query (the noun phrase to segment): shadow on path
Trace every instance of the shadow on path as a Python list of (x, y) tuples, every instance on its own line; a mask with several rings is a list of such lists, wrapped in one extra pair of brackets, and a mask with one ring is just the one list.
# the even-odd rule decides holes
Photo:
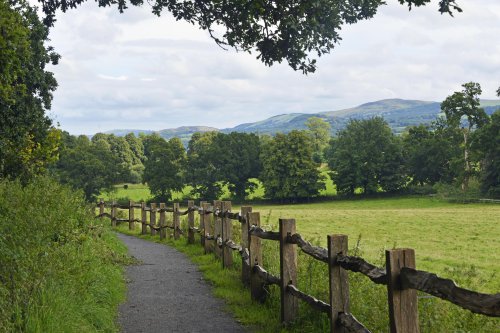
[(141, 261), (139, 264), (126, 267), (126, 273), (128, 284), (127, 300), (119, 308), (119, 317), (118, 321), (123, 332), (214, 332), (247, 332), (229, 313), (224, 310), (224, 302), (212, 295), (210, 286), (202, 277), (196, 266), (183, 254), (171, 247), (118, 233), (119, 238), (125, 243), (129, 250), (129, 254)]

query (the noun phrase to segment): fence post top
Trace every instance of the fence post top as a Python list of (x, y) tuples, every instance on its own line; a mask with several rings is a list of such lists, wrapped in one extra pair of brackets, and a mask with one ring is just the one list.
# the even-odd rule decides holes
[(394, 249), (389, 249), (385, 251), (386, 254), (403, 253), (415, 253), (414, 249), (410, 248), (398, 248)]
[(327, 235), (327, 238), (330, 239), (348, 238), (348, 236), (344, 234), (330, 234), (332, 235)]

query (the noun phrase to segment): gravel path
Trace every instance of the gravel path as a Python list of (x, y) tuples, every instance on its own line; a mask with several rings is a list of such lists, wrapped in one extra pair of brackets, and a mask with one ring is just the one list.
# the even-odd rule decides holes
[(211, 293), (211, 287), (202, 277), (196, 266), (183, 254), (168, 246), (147, 241), (135, 237), (119, 234), (117, 235), (127, 246), (130, 254), (142, 262), (141, 264), (128, 266), (125, 271), (129, 282), (126, 302), (119, 307), (119, 317), (118, 321), (123, 332), (211, 332), (247, 332), (230, 314), (225, 311), (223, 301), (214, 297)]

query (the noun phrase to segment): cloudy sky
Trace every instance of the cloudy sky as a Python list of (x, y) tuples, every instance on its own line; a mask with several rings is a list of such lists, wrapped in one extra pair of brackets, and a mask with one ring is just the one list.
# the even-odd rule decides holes
[(204, 125), (223, 128), (260, 120), (282, 113), (301, 112), (311, 113), (346, 108), (381, 99), (398, 98), (441, 101), (454, 91), (460, 90), (462, 83), (473, 81), (482, 83), (484, 99), (496, 99), (495, 91), (500, 85), (500, 0), (458, 0), (464, 12), (452, 18), (437, 12), (437, 0), (423, 8), (410, 11), (395, 0), (388, 0), (374, 19), (342, 28), (343, 41), (331, 53), (319, 59), (317, 72), (306, 76), (282, 64), (268, 68), (252, 55), (222, 50), (201, 30), (183, 22), (176, 22), (167, 13), (159, 18), (150, 13), (150, 7), (131, 8), (121, 15), (115, 8), (100, 8), (93, 2), (58, 16), (58, 20), (51, 32), (51, 43), (62, 56), (60, 64), (50, 69), (55, 72), (59, 87), (55, 94), (51, 116), (62, 128), (73, 134), (88, 134), (115, 129), (160, 129), (192, 125)]

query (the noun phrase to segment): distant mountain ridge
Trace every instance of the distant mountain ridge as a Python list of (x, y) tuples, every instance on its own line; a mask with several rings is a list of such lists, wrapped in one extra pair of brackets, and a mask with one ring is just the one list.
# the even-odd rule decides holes
[[(224, 133), (241, 132), (273, 135), (279, 132), (286, 133), (296, 129), (306, 129), (306, 121), (311, 117), (319, 117), (330, 123), (333, 134), (344, 128), (350, 119), (365, 119), (377, 116), (383, 117), (395, 133), (400, 133), (408, 126), (423, 124), (430, 124), (440, 113), (440, 103), (431, 101), (395, 99), (386, 99), (378, 101), (366, 103), (353, 108), (315, 113), (294, 113), (277, 115), (257, 122), (241, 124), (231, 128), (220, 129), (204, 126), (184, 126), (177, 128), (157, 131), (145, 130), (114, 130), (106, 132), (120, 136), (132, 133), (136, 134), (140, 133), (149, 134), (156, 132), (166, 139), (178, 137), (186, 144), (194, 132), (220, 131)], [(481, 105), (489, 115), (500, 108), (500, 100), (482, 100)]]

